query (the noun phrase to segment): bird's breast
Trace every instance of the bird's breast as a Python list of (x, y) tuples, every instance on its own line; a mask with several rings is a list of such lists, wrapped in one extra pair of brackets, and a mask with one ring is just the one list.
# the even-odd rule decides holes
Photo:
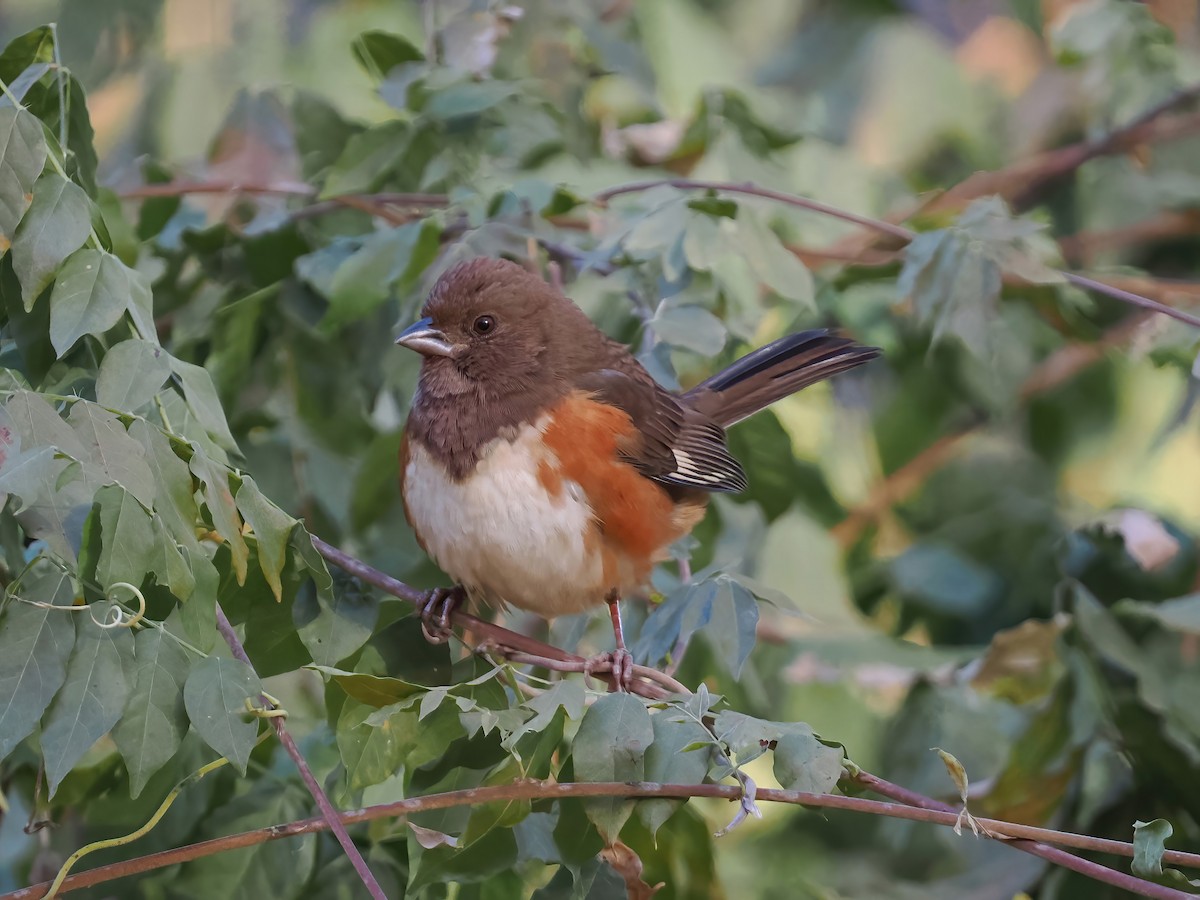
[(487, 444), (473, 470), (458, 479), (417, 440), (408, 441), (402, 453), (405, 511), (422, 545), (446, 573), (465, 586), (473, 596), (494, 604), (512, 604), (547, 617), (578, 612), (601, 603), (610, 590), (629, 591), (646, 582), (653, 564), (665, 556), (668, 545), (691, 529), (703, 513), (703, 505), (675, 505), (667, 491), (623, 460), (618, 449), (630, 436), (631, 423), (623, 411), (574, 395), (535, 420), (519, 426)]

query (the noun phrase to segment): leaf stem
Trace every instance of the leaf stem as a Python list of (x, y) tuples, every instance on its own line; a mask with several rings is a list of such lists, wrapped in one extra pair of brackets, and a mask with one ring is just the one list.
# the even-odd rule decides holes
[(222, 757), (207, 764), (183, 778), (168, 794), (148, 821), (134, 831), (122, 836), (92, 842), (78, 849), (63, 863), (44, 896), (51, 898), (57, 896), (70, 871), (81, 858), (96, 851), (125, 845), (143, 836), (153, 829), (169, 809), (181, 792), (187, 787), (228, 763), (228, 759)]

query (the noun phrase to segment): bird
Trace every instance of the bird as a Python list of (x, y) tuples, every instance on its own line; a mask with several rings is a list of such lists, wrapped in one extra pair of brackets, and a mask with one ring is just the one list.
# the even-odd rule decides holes
[(823, 329), (792, 333), (748, 354), (685, 392), (672, 392), (658, 383), (624, 344), (609, 337), (562, 291), (525, 267), (507, 260), (480, 256), (455, 265), (436, 279), (417, 320), (399, 334), (396, 344), (421, 354), (420, 372), (398, 452), (403, 510), (419, 545), (456, 584), (429, 592), (421, 616), (430, 640), (446, 640), (450, 613), (464, 602), (530, 611), (546, 619), (608, 606), (616, 648), (589, 661), (620, 690), (630, 687), (633, 661), (624, 640), (619, 600), (647, 585), (654, 566), (668, 557), (669, 547), (699, 524), (711, 493), (746, 491), (747, 475), (726, 444), (726, 430), (778, 400), (878, 357), (881, 351)]

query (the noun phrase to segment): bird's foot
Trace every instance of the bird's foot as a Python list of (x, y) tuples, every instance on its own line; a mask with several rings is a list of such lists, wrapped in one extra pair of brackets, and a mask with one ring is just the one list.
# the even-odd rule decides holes
[(608, 673), (614, 690), (625, 692), (629, 692), (633, 681), (633, 670), (634, 662), (632, 654), (623, 647), (590, 657), (585, 661), (584, 674), (589, 677), (595, 677), (597, 673)]
[(460, 585), (450, 588), (434, 588), (427, 593), (420, 609), (420, 615), (424, 636), (431, 644), (442, 644), (447, 643), (452, 634), (450, 627), (450, 617), (455, 610), (460, 607), (464, 599), (464, 593)]

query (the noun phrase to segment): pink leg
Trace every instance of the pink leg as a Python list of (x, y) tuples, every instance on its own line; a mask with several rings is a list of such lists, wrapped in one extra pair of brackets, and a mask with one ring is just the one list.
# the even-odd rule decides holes
[(621, 598), (615, 589), (606, 597), (615, 639), (615, 649), (589, 659), (585, 672), (590, 675), (592, 667), (603, 666), (611, 671), (610, 683), (615, 690), (627, 692), (632, 683), (633, 673), (633, 657), (626, 647), (624, 638), (619, 603)]

